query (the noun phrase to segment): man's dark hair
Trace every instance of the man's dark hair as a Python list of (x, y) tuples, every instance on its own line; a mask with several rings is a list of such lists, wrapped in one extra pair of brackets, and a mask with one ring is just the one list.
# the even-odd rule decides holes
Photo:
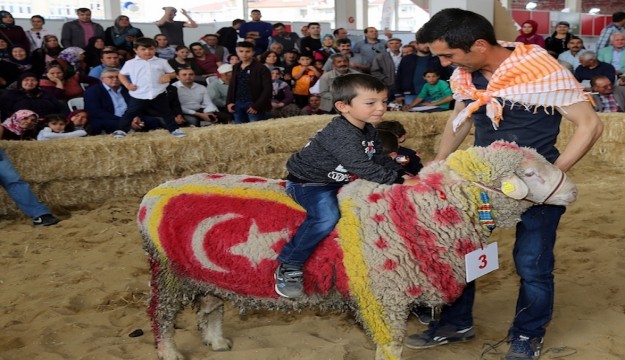
[(245, 20), (241, 19), (236, 19), (232, 21), (232, 26), (236, 26), (236, 25), (245, 23)]
[(34, 18), (40, 19), (44, 25), (45, 23), (45, 19), (40, 15), (32, 15), (30, 19), (32, 20)]
[(176, 67), (175, 70), (176, 75), (179, 75), (179, 72), (182, 70), (189, 70), (194, 71), (192, 67), (188, 65), (180, 65)]
[(344, 30), (344, 28), (338, 28), (333, 31), (333, 34), (335, 37), (339, 34), (340, 30)]
[(183, 45), (178, 45), (175, 47), (175, 51), (177, 52), (182, 49), (188, 49), (187, 46)]
[(612, 21), (615, 22), (619, 22), (625, 19), (625, 12), (621, 11), (613, 13), (612, 17)]
[(191, 51), (194, 46), (199, 46), (203, 49), (204, 48), (202, 44), (199, 42), (194, 42), (189, 45), (189, 48)]
[(350, 44), (350, 46), (352, 42), (351, 41), (349, 38), (343, 38), (336, 40), (336, 43), (337, 47), (344, 44)]
[(402, 136), (405, 136), (407, 133), (404, 127), (399, 121), (395, 120), (384, 120), (386, 121), (381, 121), (376, 127), (378, 130), (391, 132), (393, 134), (398, 138)]
[(275, 29), (281, 27), (285, 27), (283, 23), (279, 22), (276, 23), (272, 25), (274, 26), (272, 26), (274, 30)]
[(260, 13), (262, 12), (258, 9), (252, 9), (250, 13)]
[(249, 48), (255, 49), (253, 48), (255, 48), (254, 44), (248, 41), (241, 41), (236, 44), (236, 47)]
[(111, 54), (115, 54), (119, 55), (117, 51), (115, 50), (103, 50), (101, 53), (101, 54), (100, 58), (103, 59), (104, 57), (104, 55)]
[(600, 79), (610, 80), (607, 76), (603, 75), (599, 75), (592, 77), (590, 80), (590, 84), (593, 88), (596, 84), (596, 81)]
[(438, 40), (446, 42), (449, 48), (454, 49), (460, 49), (467, 53), (476, 40), (481, 39), (492, 45), (498, 45), (492, 24), (483, 16), (473, 12), (456, 8), (448, 8), (437, 13), (417, 32), (416, 37), (418, 43), (431, 43)]
[(317, 22), (311, 22), (306, 26), (311, 27), (309, 26), (315, 25), (319, 26), (321, 25)]
[(154, 39), (146, 37), (140, 37), (135, 40), (133, 44), (133, 48), (136, 49), (140, 46), (146, 47), (147, 48), (152, 47), (156, 47), (157, 43)]
[(358, 95), (358, 90), (370, 90), (379, 93), (387, 90), (386, 86), (378, 79), (370, 75), (358, 73), (359, 74), (348, 74), (337, 77), (333, 80), (331, 88), (332, 89), (333, 103), (340, 101), (350, 106), (352, 100)]
[(91, 12), (91, 9), (87, 8), (83, 8), (85, 7), (81, 8), (78, 8), (75, 10), (76, 14), (80, 13)]

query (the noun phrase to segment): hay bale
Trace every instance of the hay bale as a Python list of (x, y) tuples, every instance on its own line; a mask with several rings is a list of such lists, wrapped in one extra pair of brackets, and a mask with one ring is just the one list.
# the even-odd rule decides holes
[[(289, 156), (305, 145), (311, 136), (331, 119), (332, 115), (318, 115), (269, 120), (245, 125), (225, 125), (187, 129), (188, 137), (177, 139), (169, 135), (164, 130), (135, 134), (119, 140), (108, 136), (100, 136), (39, 142), (35, 141), (0, 141), (0, 145), (10, 158), (24, 179), (30, 183), (35, 193), (55, 211), (61, 211), (88, 208), (112, 197), (125, 196), (142, 196), (145, 192), (166, 180), (202, 172), (213, 173), (247, 174), (279, 179), (286, 175), (285, 163)], [(405, 145), (419, 151), (424, 161), (430, 161), (434, 156), (450, 112), (424, 113), (386, 112), (384, 120), (399, 120), (405, 127), (409, 135)], [(600, 114), (606, 125), (603, 136), (583, 161), (605, 161), (619, 168), (625, 167), (625, 158), (618, 153), (617, 147), (625, 131), (625, 121), (622, 114)], [(5, 192), (0, 192), (0, 215), (19, 215), (18, 209)], [(564, 120), (558, 145), (562, 149), (572, 134), (574, 128), (569, 121)], [(463, 148), (469, 147), (474, 138), (470, 135), (463, 144)]]

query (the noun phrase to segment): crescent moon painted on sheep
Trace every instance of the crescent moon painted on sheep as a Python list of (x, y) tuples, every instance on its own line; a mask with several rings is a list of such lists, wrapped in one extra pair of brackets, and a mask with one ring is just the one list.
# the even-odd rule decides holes
[(228, 214), (220, 215), (206, 219), (198, 224), (192, 236), (192, 248), (194, 256), (200, 264), (207, 269), (219, 272), (228, 272), (228, 270), (222, 268), (212, 262), (207, 256), (204, 247), (204, 241), (208, 232), (217, 224), (228, 221), (239, 216), (235, 214), (230, 213)]

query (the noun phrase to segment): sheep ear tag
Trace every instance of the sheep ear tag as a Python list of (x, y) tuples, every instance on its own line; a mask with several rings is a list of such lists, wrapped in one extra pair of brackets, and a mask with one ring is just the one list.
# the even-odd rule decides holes
[(501, 189), (502, 193), (511, 198), (518, 200), (522, 199), (526, 197), (529, 191), (527, 185), (518, 177), (513, 175), (508, 177), (503, 178), (501, 184)]

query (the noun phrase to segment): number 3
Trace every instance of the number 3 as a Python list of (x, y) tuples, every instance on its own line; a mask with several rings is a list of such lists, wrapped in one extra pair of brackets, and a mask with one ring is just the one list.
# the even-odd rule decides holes
[(479, 269), (484, 269), (487, 265), (488, 263), (487, 258), (488, 257), (484, 254), (479, 257), (480, 262)]

